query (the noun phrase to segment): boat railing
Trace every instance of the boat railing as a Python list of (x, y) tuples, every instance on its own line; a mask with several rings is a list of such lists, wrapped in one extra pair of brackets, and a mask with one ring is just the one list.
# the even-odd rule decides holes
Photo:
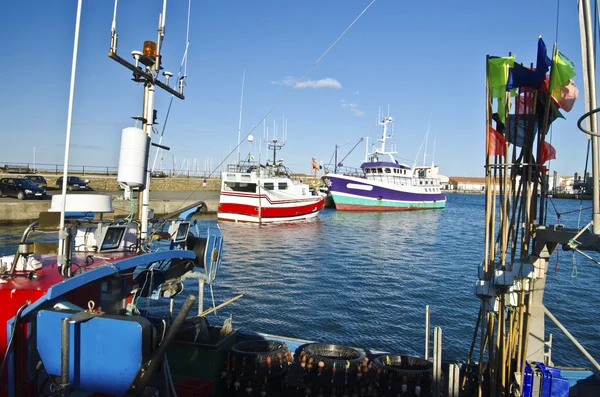
[(252, 161), (240, 161), (239, 163), (235, 164), (229, 164), (227, 167), (227, 172), (244, 173), (250, 173), (250, 172), (258, 170), (260, 168), (260, 164), (256, 162)]
[(360, 168), (342, 166), (338, 166), (337, 169), (332, 165), (325, 165), (324, 168), (326, 175), (327, 173), (331, 173), (342, 174), (348, 176), (360, 177), (364, 177), (364, 173), (362, 169)]

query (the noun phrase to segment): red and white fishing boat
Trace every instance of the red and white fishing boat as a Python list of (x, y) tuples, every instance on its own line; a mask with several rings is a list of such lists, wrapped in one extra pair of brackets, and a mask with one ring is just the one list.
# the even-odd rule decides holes
[[(310, 188), (308, 184), (293, 180), (288, 170), (279, 162), (273, 161), (273, 164), (262, 165), (256, 162), (249, 156), (248, 160), (229, 166), (228, 170), (222, 174), (218, 219), (227, 221), (257, 223), (277, 223), (301, 221), (315, 218), (324, 206), (325, 196)], [(278, 143), (274, 139), (274, 144)]]

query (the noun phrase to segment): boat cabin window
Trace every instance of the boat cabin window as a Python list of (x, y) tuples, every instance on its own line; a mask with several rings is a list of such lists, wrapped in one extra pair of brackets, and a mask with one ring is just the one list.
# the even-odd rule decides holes
[(383, 173), (383, 172), (382, 168), (377, 168), (377, 172), (379, 173)]
[(389, 168), (385, 168), (385, 173), (391, 173), (391, 169)]
[(263, 184), (264, 189), (269, 190), (274, 190), (274, 183), (270, 182), (266, 183)]
[(122, 226), (116, 227), (109, 227), (106, 232), (101, 246), (101, 251), (109, 250), (113, 250), (119, 248), (122, 239), (126, 229), (126, 227)]
[(190, 225), (189, 223), (185, 222), (184, 222), (180, 224), (179, 225), (174, 241), (177, 242), (181, 242), (186, 240), (187, 238), (188, 233)]
[(256, 184), (254, 183), (250, 183), (230, 182), (226, 182), (225, 185), (225, 190), (231, 191), (256, 193)]
[(287, 182), (279, 182), (278, 185), (278, 189), (281, 190), (287, 190), (288, 187)]
[(368, 168), (365, 168), (365, 173), (369, 173), (372, 171)]

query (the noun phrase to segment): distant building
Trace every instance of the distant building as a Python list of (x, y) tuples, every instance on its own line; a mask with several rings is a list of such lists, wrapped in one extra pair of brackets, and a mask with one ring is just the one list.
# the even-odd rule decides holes
[[(575, 174), (575, 176), (561, 176), (559, 172), (555, 171), (552, 175), (548, 175), (547, 184), (549, 192), (557, 194), (557, 193), (572, 194), (581, 193), (584, 184), (581, 175)], [(448, 190), (471, 192), (485, 191), (485, 177), (457, 177), (453, 176), (449, 178)], [(516, 181), (517, 185), (520, 181), (520, 176), (516, 176)], [(541, 192), (542, 187), (538, 184), (538, 192)], [(499, 182), (496, 186), (496, 191), (499, 192)]]
[(466, 177), (450, 176), (449, 179), (449, 186), (448, 190), (463, 191), (468, 192), (485, 191), (485, 177)]

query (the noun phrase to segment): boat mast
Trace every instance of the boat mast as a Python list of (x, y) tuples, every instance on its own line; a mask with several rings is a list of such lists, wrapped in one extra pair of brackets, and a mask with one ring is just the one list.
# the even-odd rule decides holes
[(338, 150), (338, 146), (336, 143), (335, 147), (334, 156), (334, 174), (337, 174), (338, 166), (337, 156)]
[(272, 143), (268, 143), (268, 148), (273, 150), (273, 162), (272, 166), (275, 173), (275, 174), (279, 173), (277, 171), (276, 154), (277, 150), (282, 148), (283, 147), (285, 143), (283, 142), (279, 143), (279, 142), (277, 137), (273, 138)]
[[(112, 30), (110, 50), (108, 56), (133, 72), (133, 80), (138, 83), (144, 83), (144, 95), (141, 120), (143, 129), (147, 134), (149, 138), (148, 142), (151, 142), (153, 126), (155, 122), (154, 100), (155, 88), (159, 87), (179, 99), (184, 99), (183, 90), (186, 75), (181, 76), (178, 80), (178, 91), (169, 86), (169, 78), (172, 74), (164, 71), (165, 83), (157, 79), (161, 68), (161, 47), (165, 32), (166, 0), (163, 0), (163, 12), (159, 16), (159, 20), (156, 43), (149, 41), (144, 42), (143, 52), (133, 51), (132, 54), (135, 60), (134, 65), (117, 55), (117, 44), (118, 36), (115, 29)], [(138, 217), (140, 221), (141, 240), (145, 241), (147, 237), (149, 215), (148, 211), (149, 201), (150, 181), (151, 175), (147, 163), (145, 182), (140, 188)], [(149, 157), (150, 149), (146, 148)], [(115, 3), (115, 19), (116, 17), (116, 1)]]

